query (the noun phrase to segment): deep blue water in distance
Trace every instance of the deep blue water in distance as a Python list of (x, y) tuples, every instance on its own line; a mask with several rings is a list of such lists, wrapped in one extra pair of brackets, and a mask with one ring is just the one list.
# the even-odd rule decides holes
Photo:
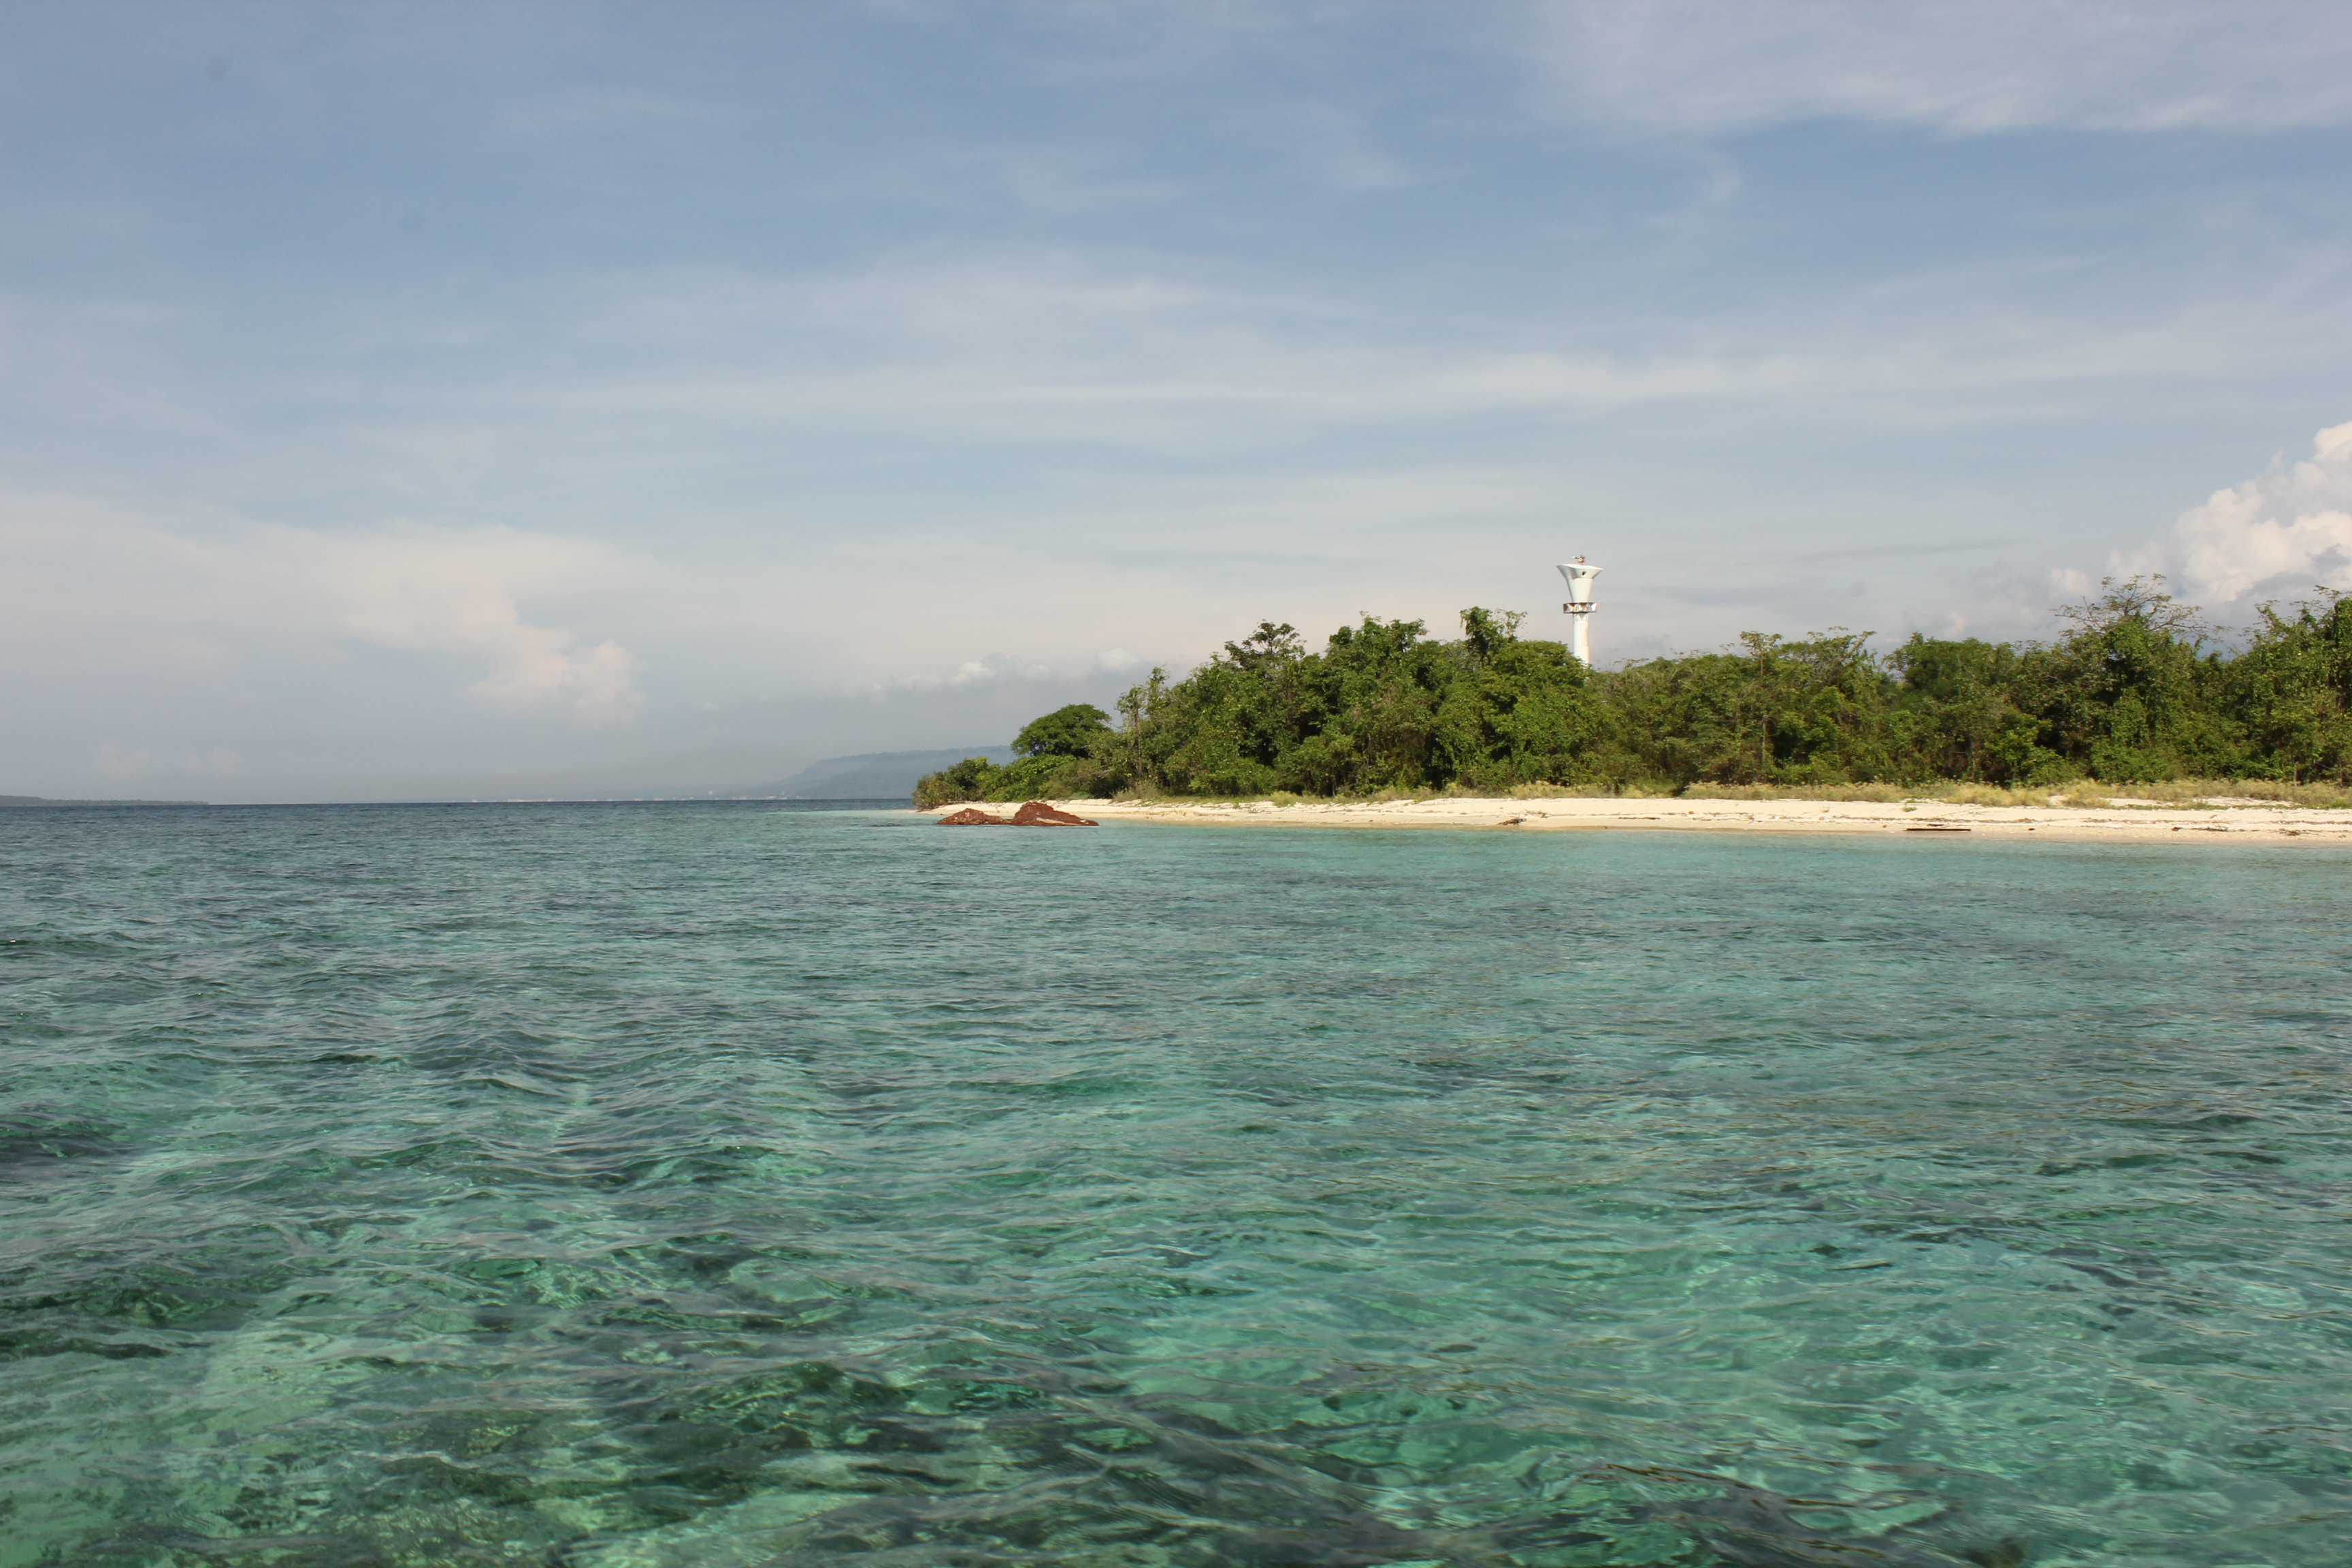
[(2352, 856), (2328, 848), (2150, 847), (1625, 832), (1517, 834), (1170, 827), (956, 833), (908, 815), (761, 805), (16, 812), (0, 825), (0, 1564), (244, 1565), (1350, 1564), (2328, 1565), (2352, 1561)]

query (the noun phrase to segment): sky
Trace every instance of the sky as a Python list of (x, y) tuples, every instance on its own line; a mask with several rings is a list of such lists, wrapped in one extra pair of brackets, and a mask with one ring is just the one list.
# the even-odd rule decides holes
[(459, 798), (741, 788), (839, 753), (1003, 743), (1028, 717), (1191, 666), (1268, 618), (1320, 637), (1365, 612), (1453, 635), (1464, 605), (1529, 610), (1531, 635), (1562, 636), (1556, 561), (1600, 563), (1597, 663), (1719, 647), (1745, 630), (2031, 637), (2105, 575), (2157, 570), (2222, 626), (2352, 575), (2352, 18), (2343, 5), (1679, 0), (1623, 3), (832, 3), (81, 4), (0, 6), (0, 793), (247, 801)]

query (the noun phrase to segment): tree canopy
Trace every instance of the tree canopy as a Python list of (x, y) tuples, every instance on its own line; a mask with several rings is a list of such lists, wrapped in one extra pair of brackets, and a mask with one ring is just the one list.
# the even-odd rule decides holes
[(1792, 638), (1753, 631), (1723, 650), (1640, 661), (1612, 672), (1589, 669), (1557, 642), (1520, 637), (1517, 613), (1465, 609), (1459, 640), (1431, 639), (1423, 622), (1364, 618), (1310, 650), (1291, 625), (1265, 622), (1179, 680), (1158, 669), (1118, 700), (1116, 727), (1100, 709), (1076, 703), (1033, 721), (1015, 740), (1023, 760), (1002, 769), (974, 758), (922, 782), (917, 802), (1150, 791), (1172, 795), (1356, 794), (1545, 784), (1678, 790), (1697, 783), (1788, 784), (1969, 780), (2023, 786), (2082, 776), (2119, 784), (2186, 776), (2352, 782), (2352, 598), (2322, 587), (2312, 601), (2263, 606), (2246, 647), (2220, 649), (2212, 630), (2155, 576), (2105, 581), (2098, 595), (2055, 611), (2060, 632), (2047, 643), (1912, 637), (1885, 654), (1843, 627)]
[(1049, 756), (1086, 757), (1098, 739), (1110, 733), (1109, 715), (1098, 707), (1082, 703), (1068, 705), (1031, 721), (1015, 737), (1013, 749), (1027, 757)]

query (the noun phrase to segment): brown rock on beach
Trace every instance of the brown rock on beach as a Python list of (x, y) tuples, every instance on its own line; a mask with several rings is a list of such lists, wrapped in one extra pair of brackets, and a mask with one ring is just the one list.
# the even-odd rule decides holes
[(1017, 811), (1013, 820), (1014, 825), (1029, 826), (1099, 826), (1097, 822), (1055, 808), (1042, 801), (1032, 801), (1024, 804)]
[(1099, 826), (1096, 822), (1059, 810), (1042, 801), (1032, 801), (1024, 804), (1011, 818), (990, 815), (975, 807), (969, 806), (939, 817), (938, 826)]

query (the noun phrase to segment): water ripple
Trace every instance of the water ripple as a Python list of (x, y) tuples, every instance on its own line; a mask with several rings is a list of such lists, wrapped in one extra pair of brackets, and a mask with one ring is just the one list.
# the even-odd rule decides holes
[(2346, 1096), (2352, 859), (2330, 850), (1906, 844), (1623, 834), (1540, 837), (1113, 827), (1082, 835), (944, 835), (885, 814), (676, 806), (39, 813), (0, 816), (1, 1564), (917, 1564), (2108, 1565), (2335, 1564), (2352, 1529), (2352, 1108)]

